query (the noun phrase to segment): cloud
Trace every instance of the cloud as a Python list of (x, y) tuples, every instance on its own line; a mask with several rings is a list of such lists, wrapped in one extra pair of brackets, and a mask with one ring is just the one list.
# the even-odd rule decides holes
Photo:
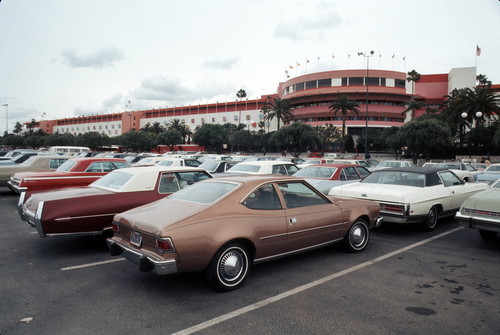
[(322, 38), (325, 32), (341, 25), (342, 21), (341, 17), (333, 11), (328, 11), (319, 15), (308, 17), (300, 17), (288, 22), (281, 22), (277, 24), (274, 33), (274, 37), (289, 39), (293, 41), (312, 39), (318, 39)]
[(234, 65), (238, 63), (238, 59), (236, 58), (230, 58), (226, 59), (222, 59), (208, 60), (203, 63), (203, 66), (207, 68), (218, 69), (222, 69), (226, 70), (231, 69)]
[(184, 105), (198, 101), (207, 101), (219, 96), (226, 91), (230, 92), (234, 91), (234, 87), (229, 84), (214, 83), (213, 81), (199, 83), (194, 87), (186, 87), (181, 85), (180, 81), (171, 79), (163, 76), (155, 76), (144, 79), (141, 83), (141, 86), (133, 90), (130, 95), (135, 104), (142, 105), (149, 105), (152, 101), (160, 105), (179, 106)]
[(75, 68), (80, 67), (95, 68), (99, 69), (107, 67), (111, 67), (118, 61), (124, 58), (124, 55), (122, 51), (116, 48), (112, 47), (106, 47), (98, 50), (93, 53), (84, 55), (78, 54), (74, 49), (68, 49), (64, 50), (61, 54), (63, 57), (63, 63), (67, 63), (71, 67)]

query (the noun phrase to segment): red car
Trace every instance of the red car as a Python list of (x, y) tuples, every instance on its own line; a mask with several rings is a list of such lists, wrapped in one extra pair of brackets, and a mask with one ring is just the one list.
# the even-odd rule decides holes
[(111, 227), (113, 216), (118, 213), (161, 199), (178, 190), (212, 176), (203, 169), (183, 167), (134, 167), (119, 169), (111, 172), (87, 186), (67, 188), (33, 193), (24, 203), (19, 202), (18, 209), (21, 219), (36, 228), (40, 237), (71, 234), (84, 235), (106, 235), (111, 232)]
[(333, 164), (323, 164), (309, 165), (294, 173), (294, 176), (302, 177), (310, 184), (326, 195), (332, 187), (359, 181), (371, 173), (369, 170), (362, 166), (354, 164), (331, 163)]
[(13, 191), (20, 194), (25, 192), (24, 199), (28, 199), (31, 193), (43, 190), (77, 186), (86, 186), (113, 170), (130, 166), (124, 159), (108, 158), (96, 158), (91, 157), (87, 158), (79, 158), (71, 159), (62, 164), (56, 171), (46, 172), (22, 172), (13, 174), (7, 183), (9, 188)]

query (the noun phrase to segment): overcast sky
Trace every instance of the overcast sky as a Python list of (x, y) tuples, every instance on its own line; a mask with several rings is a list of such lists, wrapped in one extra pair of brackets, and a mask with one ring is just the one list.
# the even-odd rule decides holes
[[(356, 53), (374, 51), (374, 56), (370, 60), (370, 68), (409, 72), (413, 69), (422, 74), (448, 73), (452, 68), (477, 66), (477, 73), (485, 75), (496, 84), (500, 84), (500, 0), (201, 0), (197, 1), (149, 0), (145, 1), (129, 0), (0, 0), (0, 105), (8, 104), (9, 132), (16, 122), (118, 112), (212, 102), (235, 101), (237, 91), (244, 88), (249, 99), (276, 92), (279, 82), (286, 80), (285, 69), (292, 76), (327, 70), (366, 68), (365, 59)], [(5, 131), (5, 106), (0, 106), (0, 135)], [(476, 57), (476, 46), (481, 47), (481, 55)]]

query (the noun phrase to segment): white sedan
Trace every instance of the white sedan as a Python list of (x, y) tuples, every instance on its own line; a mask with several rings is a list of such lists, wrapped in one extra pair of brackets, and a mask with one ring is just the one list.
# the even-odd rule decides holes
[(453, 172), (447, 169), (437, 168), (407, 167), (409, 168), (394, 168), (377, 170), (359, 182), (331, 188), (328, 194), (343, 198), (353, 198), (373, 200), (379, 203), (381, 207), (381, 213), (384, 222), (399, 223), (422, 222), (425, 230), (433, 230), (436, 226), (438, 218), (454, 215), (466, 198), (487, 188), (488, 185), (481, 183), (465, 183)]
[(279, 161), (273, 160), (271, 161), (251, 161), (247, 162), (245, 161), (237, 164), (227, 170), (227, 174), (241, 174), (260, 175), (264, 174), (285, 175), (292, 175), (300, 169), (296, 165), (290, 162), (284, 161)]

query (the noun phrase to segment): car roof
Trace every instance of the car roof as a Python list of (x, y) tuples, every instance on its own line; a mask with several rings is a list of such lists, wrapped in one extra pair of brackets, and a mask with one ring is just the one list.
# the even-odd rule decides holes
[(376, 173), (399, 172), (409, 172), (425, 174), (431, 174), (436, 173), (440, 171), (445, 171), (450, 170), (446, 168), (426, 167), (421, 167), (415, 166), (417, 167), (399, 167), (383, 169), (373, 171), (372, 173)]
[(295, 164), (289, 161), (273, 160), (262, 160), (260, 161), (244, 161), (237, 164), (238, 165), (256, 165), (263, 166), (274, 165), (282, 163), (290, 164), (294, 165)]
[(360, 167), (364, 168), (364, 167), (358, 164), (346, 163), (329, 163), (325, 164), (314, 164), (304, 167), (305, 170), (305, 168), (316, 167), (333, 167), (337, 168), (352, 167)]

